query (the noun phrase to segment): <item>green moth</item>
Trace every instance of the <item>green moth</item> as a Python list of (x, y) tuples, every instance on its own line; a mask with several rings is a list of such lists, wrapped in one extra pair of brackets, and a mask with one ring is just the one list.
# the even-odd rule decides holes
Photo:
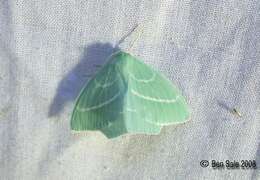
[(95, 130), (101, 130), (109, 139), (127, 133), (159, 134), (162, 126), (186, 122), (189, 115), (187, 104), (180, 91), (168, 80), (150, 67), (128, 53), (121, 51), (112, 54), (105, 65), (100, 70), (87, 84), (82, 90), (76, 101), (71, 119), (71, 129), (76, 131)]

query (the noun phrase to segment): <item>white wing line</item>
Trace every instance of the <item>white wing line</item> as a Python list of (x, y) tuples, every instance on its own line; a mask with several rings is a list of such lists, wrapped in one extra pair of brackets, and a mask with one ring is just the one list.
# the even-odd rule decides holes
[(155, 76), (156, 76), (154, 72), (152, 76), (152, 77), (148, 79), (139, 79), (135, 77), (135, 75), (129, 72), (131, 78), (137, 81), (138, 82), (148, 83), (149, 82), (154, 81)]
[(106, 105), (111, 103), (112, 102), (120, 95), (120, 91), (110, 99), (104, 102), (97, 105), (85, 108), (81, 108), (79, 107), (76, 109), (83, 112), (88, 111), (98, 109)]
[(108, 78), (110, 75), (111, 71), (109, 68), (110, 71), (109, 71), (105, 80), (104, 84), (100, 83), (95, 79), (94, 81), (97, 86), (104, 88), (108, 87), (114, 84), (117, 80), (117, 78), (115, 78), (115, 80), (109, 83), (107, 83)]
[(146, 96), (132, 89), (131, 88), (131, 93), (134, 94), (134, 95), (146, 100), (155, 101), (153, 102), (168, 103), (173, 103), (177, 101), (179, 97), (180, 96), (176, 96), (176, 98), (170, 99), (166, 99), (156, 98), (148, 96)]
[[(126, 111), (131, 112), (137, 112), (137, 110), (136, 109), (126, 108)], [(125, 112), (122, 112), (124, 111), (120, 112), (122, 114)]]
[(103, 84), (99, 83), (96, 79), (94, 80), (97, 85), (98, 86), (104, 88), (111, 86), (117, 81), (117, 79), (116, 77), (114, 81), (113, 79), (113, 81), (109, 83), (105, 83)]
[(137, 110), (136, 109), (126, 108), (126, 111), (133, 112), (137, 112)]

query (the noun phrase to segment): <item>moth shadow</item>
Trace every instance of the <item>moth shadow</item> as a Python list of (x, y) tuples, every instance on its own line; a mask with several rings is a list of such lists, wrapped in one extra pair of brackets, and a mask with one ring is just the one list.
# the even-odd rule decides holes
[[(111, 54), (120, 50), (120, 48), (116, 45), (115, 47), (109, 43), (102, 43), (98, 42), (88, 46), (84, 48), (84, 51), (79, 63), (62, 79), (58, 86), (56, 93), (52, 102), (49, 109), (48, 117), (58, 116), (63, 110), (67, 102), (75, 101), (80, 92), (83, 87), (100, 68)], [(118, 137), (126, 132), (125, 126), (123, 122), (118, 122), (116, 123), (111, 123), (111, 126), (99, 130), (108, 138)], [(68, 122), (66, 122), (68, 130)]]
[(93, 75), (97, 72), (100, 66), (104, 64), (106, 59), (114, 52), (121, 50), (117, 47), (113, 47), (110, 43), (99, 43), (99, 42), (90, 45), (84, 48), (84, 51), (79, 63), (62, 79), (58, 86), (56, 93), (52, 102), (49, 108), (48, 117), (58, 116), (62, 111), (67, 103), (76, 99), (80, 91), (83, 87), (88, 81), (91, 77)]
[[(70, 116), (63, 113), (66, 104), (76, 99), (84, 85), (88, 82), (92, 75), (93, 75), (99, 70), (100, 66), (104, 64), (108, 57), (113, 53), (120, 50), (117, 46), (113, 47), (110, 43), (102, 43), (98, 42), (85, 47), (80, 60), (78, 64), (70, 71), (66, 74), (59, 84), (57, 88), (56, 93), (49, 107), (48, 117), (58, 119), (67, 119), (63, 121), (58, 120), (58, 122), (54, 123), (52, 129), (52, 138), (47, 145), (45, 150), (43, 150), (42, 159), (39, 165), (39, 171), (42, 176), (45, 176), (46, 172), (48, 172), (50, 166), (57, 163), (58, 159), (65, 153), (67, 148), (74, 144), (79, 140), (85, 136), (76, 136), (71, 133), (70, 128)], [(111, 128), (105, 128), (100, 130), (107, 138), (115, 137), (124, 133), (124, 125), (125, 124), (121, 123), (116, 126), (112, 125)]]

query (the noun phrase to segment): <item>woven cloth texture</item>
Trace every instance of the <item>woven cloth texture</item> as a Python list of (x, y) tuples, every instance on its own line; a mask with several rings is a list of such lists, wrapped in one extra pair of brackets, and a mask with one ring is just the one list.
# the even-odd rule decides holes
[[(9, 180), (61, 179), (86, 180), (133, 180), (199, 180), (203, 179), (218, 180), (235, 180), (260, 179), (260, 141), (259, 136), (260, 120), (260, 1), (254, 0), (197, 1), (193, 0), (154, 0), (150, 1), (138, 0), (125, 1), (121, 0), (101, 1), (87, 0), (47, 1), (0, 0), (0, 179)], [(87, 132), (80, 134), (72, 134), (70, 130), (70, 117), (75, 100), (81, 88), (98, 69), (97, 65), (102, 65), (110, 54), (119, 49), (128, 50), (136, 36), (137, 30), (128, 35), (137, 23), (144, 31), (131, 49), (131, 53), (166, 76), (182, 91), (188, 102), (191, 109), (190, 121), (185, 124), (164, 127), (161, 133), (155, 136), (143, 135), (126, 135), (109, 140), (100, 132)], [(208, 167), (204, 168), (199, 165), (201, 160), (215, 161), (236, 160), (255, 160), (258, 165), (258, 170), (251, 169), (221, 170)], [(229, 109), (236, 107), (243, 117), (232, 114)]]

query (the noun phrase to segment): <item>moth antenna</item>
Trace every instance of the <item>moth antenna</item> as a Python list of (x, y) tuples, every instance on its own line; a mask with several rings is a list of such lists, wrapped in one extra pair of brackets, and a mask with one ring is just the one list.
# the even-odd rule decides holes
[(136, 29), (138, 26), (138, 24), (136, 24), (132, 30), (121, 38), (118, 42), (117, 45), (118, 46), (125, 41), (125, 39), (131, 35)]
[[(128, 51), (130, 52), (132, 49), (137, 40), (138, 40), (143, 33), (143, 27), (143, 26), (139, 28), (141, 29), (137, 29), (139, 30), (137, 35), (133, 41), (132, 43), (127, 50)], [(137, 25), (135, 29), (134, 29), (135, 31), (138, 26), (139, 25)]]

